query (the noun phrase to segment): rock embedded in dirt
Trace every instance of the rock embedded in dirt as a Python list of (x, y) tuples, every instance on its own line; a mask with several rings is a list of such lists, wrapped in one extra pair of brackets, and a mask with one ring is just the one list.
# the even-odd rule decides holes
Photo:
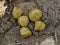
[(45, 40), (40, 43), (40, 45), (55, 45), (55, 41), (54, 41), (53, 37), (48, 37), (50, 38), (46, 38)]

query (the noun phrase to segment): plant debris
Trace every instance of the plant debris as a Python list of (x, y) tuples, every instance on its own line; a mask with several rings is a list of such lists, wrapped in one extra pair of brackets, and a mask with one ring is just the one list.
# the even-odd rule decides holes
[(8, 6), (4, 6), (5, 0), (1, 0), (3, 1), (0, 1), (0, 17), (1, 19), (4, 14), (7, 7)]

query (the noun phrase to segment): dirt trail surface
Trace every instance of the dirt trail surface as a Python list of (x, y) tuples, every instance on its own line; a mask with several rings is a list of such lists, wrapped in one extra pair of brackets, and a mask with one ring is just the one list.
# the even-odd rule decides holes
[[(6, 0), (5, 6), (6, 4), (8, 7), (6, 10), (6, 12), (4, 16), (0, 19), (0, 45), (45, 45), (43, 44), (48, 45), (60, 45), (60, 0)], [(43, 14), (42, 22), (43, 20), (46, 24), (46, 28), (45, 31), (41, 32), (36, 32), (33, 30), (34, 24), (34, 23), (30, 21), (28, 26), (31, 30), (33, 34), (32, 35), (31, 37), (24, 39), (23, 40), (20, 36), (19, 29), (22, 27), (17, 24), (17, 20), (15, 18), (14, 20), (11, 13), (12, 11), (14, 6), (16, 6), (22, 8), (24, 12), (24, 15), (28, 16), (29, 11), (34, 8), (38, 8), (38, 9), (42, 10)]]

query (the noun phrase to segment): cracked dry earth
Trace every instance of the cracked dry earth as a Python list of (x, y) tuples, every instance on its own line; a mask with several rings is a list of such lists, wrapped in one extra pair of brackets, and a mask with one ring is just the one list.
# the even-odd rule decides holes
[[(0, 19), (0, 45), (60, 45), (60, 0), (6, 0), (6, 3), (5, 3), (8, 7), (5, 12), (4, 16)], [(42, 22), (43, 20), (46, 24), (46, 28), (45, 31), (41, 32), (35, 32), (34, 29), (33, 31), (34, 23), (30, 21), (28, 26), (31, 30), (33, 34), (32, 35), (31, 37), (24, 39), (21, 38), (19, 33), (19, 29), (22, 27), (17, 24), (17, 20), (15, 18), (14, 20), (11, 13), (12, 11), (14, 6), (16, 6), (22, 8), (24, 12), (24, 15), (28, 16), (29, 11), (33, 8), (37, 8), (41, 10), (42, 10), (43, 14)]]

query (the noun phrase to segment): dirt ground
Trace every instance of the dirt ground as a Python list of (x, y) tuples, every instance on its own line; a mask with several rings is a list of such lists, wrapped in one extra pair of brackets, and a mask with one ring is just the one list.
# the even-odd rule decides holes
[[(6, 10), (5, 14), (0, 20), (0, 45), (44, 45), (42, 44), (40, 43), (42, 42), (46, 39), (50, 37), (52, 37), (55, 42), (55, 44), (53, 45), (60, 45), (60, 0), (6, 0), (5, 6), (6, 4), (8, 7)], [(28, 16), (29, 11), (34, 8), (38, 8), (38, 9), (42, 10), (43, 14), (42, 22), (43, 20), (46, 24), (46, 29), (42, 32), (36, 32), (33, 30), (34, 24), (34, 23), (30, 21), (28, 26), (31, 30), (33, 34), (32, 35), (31, 37), (24, 39), (21, 38), (20, 35), (19, 31), (21, 27), (21, 25), (20, 27), (17, 23), (17, 19), (13, 19), (11, 12), (12, 12), (14, 6), (16, 6), (22, 8), (24, 12), (24, 15)]]

